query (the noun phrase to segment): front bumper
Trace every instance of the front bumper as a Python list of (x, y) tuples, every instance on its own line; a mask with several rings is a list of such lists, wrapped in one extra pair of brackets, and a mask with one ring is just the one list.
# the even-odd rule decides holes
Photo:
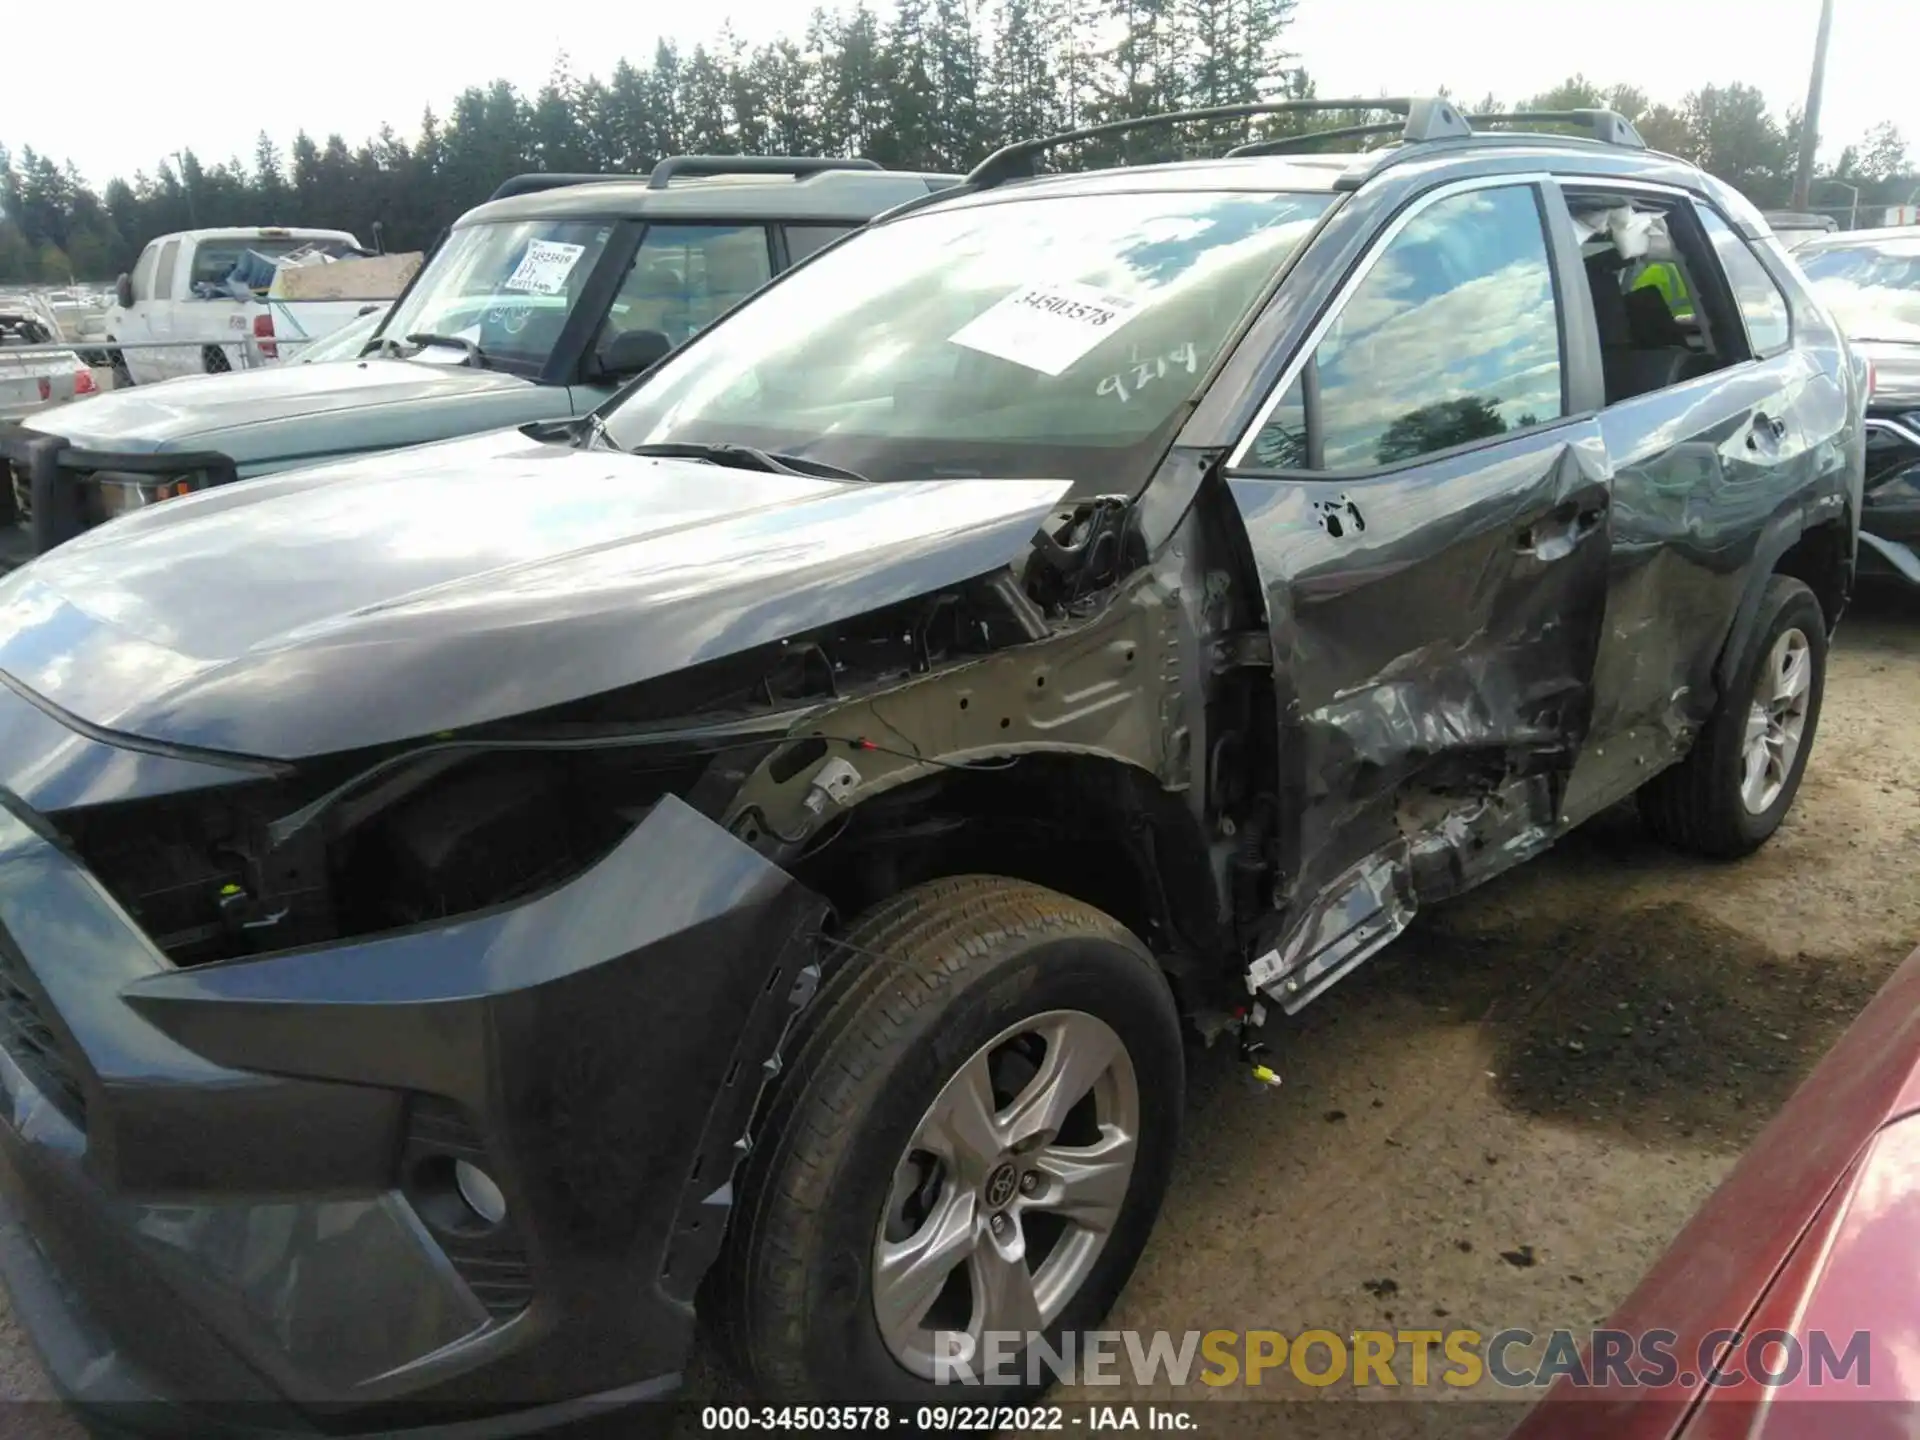
[[(531, 1425), (670, 1388), (692, 1341), (694, 1290), (719, 1247), (750, 1117), (796, 1009), (811, 994), (822, 901), (679, 800), (663, 799), (615, 851), (571, 883), (524, 904), (387, 936), (186, 969), (174, 968), (33, 815), (0, 794), (0, 1271), (60, 1388), (120, 1426), (350, 1432), (513, 1415)], [(457, 1158), (484, 1167), (506, 1197), (506, 1220), (490, 1228), (448, 1202), (443, 1178)]]
[(98, 451), (75, 446), (63, 436), (44, 433), (24, 425), (0, 423), (0, 523), (6, 534), (0, 538), (0, 565), (18, 565), (80, 534), (97, 524), (85, 497), (86, 477), (95, 472), (159, 476), (189, 473), (203, 476), (205, 486), (229, 483), (238, 477), (234, 461), (219, 452), (140, 452)]

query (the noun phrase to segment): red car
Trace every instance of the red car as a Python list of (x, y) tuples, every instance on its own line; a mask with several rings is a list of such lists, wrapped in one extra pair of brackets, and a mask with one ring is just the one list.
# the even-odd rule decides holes
[(1510, 1440), (1732, 1440), (1876, 1440), (1920, 1436), (1920, 1089), (1920, 950), (1894, 974), (1612, 1318), (1576, 1358), (1569, 1349), (1547, 1394)]

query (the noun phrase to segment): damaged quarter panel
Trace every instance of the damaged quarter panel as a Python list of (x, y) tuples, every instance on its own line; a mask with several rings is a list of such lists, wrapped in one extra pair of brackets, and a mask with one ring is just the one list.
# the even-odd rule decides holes
[(1021, 555), (1066, 481), (961, 479), (866, 485), (547, 445), (507, 432), (366, 461), (294, 472), (178, 500), (83, 537), (0, 583), (0, 669), (83, 722), (146, 739), (277, 759), (351, 750), (512, 717), (650, 679), (983, 575)]

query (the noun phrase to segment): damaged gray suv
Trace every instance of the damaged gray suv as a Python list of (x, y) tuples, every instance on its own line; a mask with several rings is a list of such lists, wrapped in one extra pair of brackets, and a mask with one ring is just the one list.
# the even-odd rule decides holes
[[(964, 1397), (1022, 1395), (1027, 1346), (1096, 1324), (1126, 1284), (1167, 1187), (1183, 1105), (1183, 1034), (1284, 1052), (1285, 1022), (1435, 904), (1510, 868), (1629, 795), (1662, 838), (1722, 858), (1763, 844), (1794, 800), (1818, 724), (1829, 635), (1851, 588), (1863, 466), (1863, 372), (1746, 201), (1598, 111), (1552, 117), (1585, 135), (1479, 134), (1443, 100), (1389, 102), (1397, 144), (1356, 156), (1268, 140), (1216, 161), (1040, 176), (1040, 158), (1096, 133), (1023, 143), (800, 265), (585, 421), (496, 433), (198, 493), (95, 530), (0, 582), (0, 1019), (0, 1270), (65, 1391), (134, 1425), (162, 1404), (269, 1429), (537, 1425), (674, 1387), (702, 1317), (763, 1398), (915, 1404), (1007, 1353), (1013, 1378)], [(1307, 109), (1260, 104), (1151, 123)]]

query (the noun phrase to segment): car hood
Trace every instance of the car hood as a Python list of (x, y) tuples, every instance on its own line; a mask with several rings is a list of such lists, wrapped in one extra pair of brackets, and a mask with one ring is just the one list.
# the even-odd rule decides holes
[(204, 437), (241, 427), (395, 403), (419, 403), (454, 397), (533, 388), (529, 380), (488, 370), (396, 359), (369, 359), (316, 365), (286, 365), (218, 375), (191, 376), (99, 395), (38, 429), (65, 437), (78, 447), (102, 450), (191, 450)]
[(352, 750), (511, 717), (640, 682), (986, 574), (1023, 554), (1038, 525), (1070, 487), (1066, 481), (960, 479), (879, 485), (820, 480), (545, 444), (508, 431), (253, 480), (172, 501), (83, 535), (0, 581), (0, 673), (81, 722), (150, 741), (281, 759)]

